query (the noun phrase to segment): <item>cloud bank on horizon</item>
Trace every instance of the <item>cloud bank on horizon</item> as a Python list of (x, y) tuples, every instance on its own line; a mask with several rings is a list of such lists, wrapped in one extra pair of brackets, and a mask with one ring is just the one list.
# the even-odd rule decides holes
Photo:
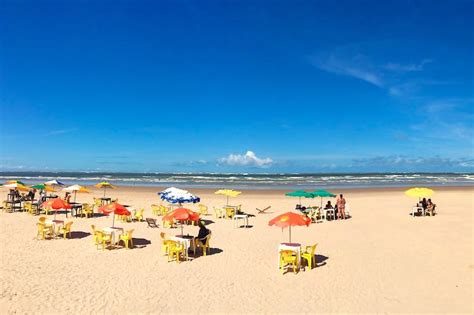
[(248, 151), (244, 154), (230, 154), (226, 157), (218, 159), (218, 163), (233, 166), (247, 166), (252, 167), (267, 168), (271, 166), (274, 161), (270, 158), (261, 158), (257, 157), (253, 151)]

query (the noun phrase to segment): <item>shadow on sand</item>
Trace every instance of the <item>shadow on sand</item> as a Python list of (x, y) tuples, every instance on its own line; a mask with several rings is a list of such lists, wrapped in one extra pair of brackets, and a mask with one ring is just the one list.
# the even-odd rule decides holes
[[(197, 248), (195, 253), (194, 253), (191, 251), (189, 252), (191, 260), (193, 260), (199, 258), (205, 258), (206, 256), (204, 256), (201, 248)], [(208, 256), (219, 254), (223, 252), (223, 250), (219, 248), (209, 248), (207, 252), (207, 256)]]
[(152, 243), (150, 240), (142, 238), (133, 238), (134, 249), (135, 248), (144, 248)]
[(71, 231), (71, 237), (69, 238), (74, 239), (81, 239), (87, 237), (91, 235), (91, 233), (80, 231)]
[(329, 257), (322, 255), (316, 254), (315, 257), (315, 261), (316, 267), (321, 267), (326, 265), (327, 264), (326, 261), (327, 259), (328, 261)]

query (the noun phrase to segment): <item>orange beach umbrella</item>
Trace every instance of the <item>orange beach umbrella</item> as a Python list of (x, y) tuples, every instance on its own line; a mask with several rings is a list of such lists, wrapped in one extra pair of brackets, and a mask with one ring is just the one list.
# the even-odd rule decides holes
[(127, 216), (131, 214), (129, 210), (124, 206), (116, 202), (108, 204), (102, 206), (98, 208), (98, 211), (107, 215), (111, 213), (114, 213), (113, 219), (113, 223), (112, 227), (114, 227), (115, 214), (116, 215), (127, 215)]
[[(162, 218), (163, 221), (173, 222), (171, 221), (175, 220), (183, 221), (187, 220), (194, 221), (198, 221), (199, 219), (199, 214), (189, 209), (185, 208), (177, 208)], [(181, 234), (183, 234), (183, 226), (181, 223)]]
[(73, 208), (67, 202), (60, 198), (55, 198), (44, 202), (40, 205), (44, 208), (48, 208), (55, 211), (55, 215), (56, 217), (56, 212), (61, 209), (65, 209), (65, 210)]
[(48, 207), (55, 210), (60, 209), (71, 209), (71, 204), (70, 206), (67, 202), (60, 198), (53, 198), (55, 199), (51, 199), (42, 203), (42, 207)]
[(268, 225), (271, 226), (275, 225), (275, 226), (283, 228), (289, 227), (289, 242), (291, 242), (291, 226), (309, 226), (311, 222), (310, 218), (306, 216), (292, 212), (287, 212), (276, 217), (269, 221)]

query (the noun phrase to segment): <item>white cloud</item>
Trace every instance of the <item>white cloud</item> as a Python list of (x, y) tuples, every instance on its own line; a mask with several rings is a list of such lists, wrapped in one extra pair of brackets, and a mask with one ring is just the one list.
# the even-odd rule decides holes
[(329, 56), (321, 58), (322, 57), (316, 57), (310, 58), (311, 64), (321, 70), (336, 74), (343, 75), (359, 79), (372, 84), (379, 87), (383, 87), (383, 82), (379, 75), (372, 70), (370, 66), (361, 55), (359, 55), (349, 60), (337, 57), (333, 54), (330, 54)]
[(218, 159), (219, 164), (224, 164), (232, 166), (246, 166), (261, 167), (263, 168), (271, 166), (274, 161), (270, 158), (261, 158), (257, 157), (255, 153), (251, 151), (248, 151), (244, 154), (230, 154), (229, 156)]
[(45, 134), (46, 136), (59, 135), (70, 133), (78, 130), (76, 129), (78, 128), (70, 128), (72, 129), (68, 129), (54, 130), (50, 131)]
[(423, 71), (425, 65), (433, 62), (433, 60), (431, 59), (423, 59), (420, 63), (416, 64), (408, 64), (404, 65), (396, 63), (388, 63), (383, 67), (387, 70), (399, 72), (414, 72)]
[[(422, 80), (415, 76), (425, 70), (426, 65), (434, 62), (433, 59), (425, 58), (417, 63), (405, 63), (389, 62), (381, 63), (368, 55), (361, 53), (361, 47), (348, 49), (341, 47), (332, 51), (309, 57), (309, 60), (312, 65), (320, 70), (330, 73), (355, 78), (369, 83), (373, 85), (386, 90), (389, 95), (400, 98), (418, 94), (420, 88), (424, 85), (443, 84), (447, 82), (439, 82), (432, 80)], [(406, 73), (409, 77), (400, 76)]]

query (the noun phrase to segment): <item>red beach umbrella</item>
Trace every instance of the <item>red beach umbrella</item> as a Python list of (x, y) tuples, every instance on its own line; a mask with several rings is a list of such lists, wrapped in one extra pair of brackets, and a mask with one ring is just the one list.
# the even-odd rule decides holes
[(60, 198), (55, 198), (44, 202), (40, 205), (44, 208), (48, 208), (55, 211), (55, 215), (56, 217), (56, 212), (61, 209), (71, 209), (72, 207), (67, 202)]
[[(193, 212), (192, 210), (185, 208), (178, 208), (173, 211), (162, 218), (163, 221), (171, 221), (175, 220), (184, 221), (184, 220), (197, 221), (199, 220), (199, 213)], [(181, 223), (181, 234), (183, 234), (183, 227)]]
[(114, 228), (114, 223), (115, 215), (129, 215), (131, 214), (129, 210), (121, 204), (115, 202), (113, 203), (107, 204), (102, 206), (98, 208), (98, 211), (107, 215), (111, 214), (109, 213), (114, 213), (113, 220), (113, 225), (112, 225)]
[(47, 201), (43, 202), (41, 206), (44, 207), (48, 207), (55, 210), (64, 209), (71, 209), (71, 205), (70, 205), (65, 201), (62, 199), (58, 198), (54, 198)]
[(287, 212), (276, 217), (269, 221), (269, 226), (273, 226), (274, 225), (278, 227), (284, 228), (288, 227), (289, 229), (289, 242), (291, 242), (291, 226), (302, 226), (306, 225), (307, 227), (311, 223), (311, 219), (308, 217), (304, 215), (299, 214), (292, 212)]

